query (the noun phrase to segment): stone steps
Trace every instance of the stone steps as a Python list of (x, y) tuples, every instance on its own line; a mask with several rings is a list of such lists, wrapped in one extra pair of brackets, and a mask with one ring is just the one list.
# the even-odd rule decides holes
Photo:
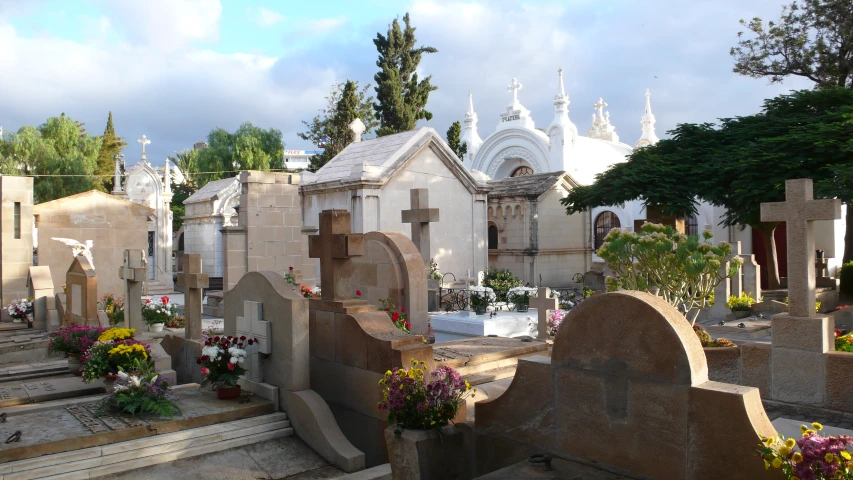
[(49, 455), (7, 463), (0, 466), (0, 480), (47, 479), (66, 479), (70, 480), (95, 478), (106, 475), (119, 473), (177, 460), (220, 451), (282, 437), (293, 436), (293, 430), (285, 412), (276, 413), (171, 433), (153, 436), (107, 445)]
[(47, 360), (33, 364), (17, 364), (0, 368), (0, 382), (9, 382), (62, 374), (69, 373), (67, 359), (57, 359), (55, 360)]
[(463, 375), (463, 378), (473, 386), (475, 386), (508, 378), (514, 377), (517, 366), (517, 363), (512, 365), (488, 370), (468, 375)]

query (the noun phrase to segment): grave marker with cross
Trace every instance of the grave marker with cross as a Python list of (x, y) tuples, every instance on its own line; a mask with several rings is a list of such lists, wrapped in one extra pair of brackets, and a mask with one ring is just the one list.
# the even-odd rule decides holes
[(209, 287), (209, 278), (208, 274), (201, 273), (202, 267), (201, 254), (185, 254), (184, 259), (184, 270), (178, 274), (178, 286), (184, 287), (185, 301), (185, 338), (190, 339), (194, 339), (201, 338), (202, 328), (202, 311), (203, 289)]
[(428, 189), (424, 188), (410, 189), (411, 209), (402, 211), (402, 223), (411, 223), (412, 241), (418, 247), (425, 265), (429, 268), (431, 256), (430, 241), (430, 223), (439, 221), (439, 210), (436, 208), (429, 208), (429, 194)]
[(134, 328), (141, 332), (144, 325), (141, 312), (142, 302), (141, 298), (143, 294), (143, 284), (147, 277), (147, 263), (142, 249), (128, 249), (124, 251), (124, 261), (123, 266), (119, 268), (119, 277), (124, 280), (124, 296), (125, 300), (124, 317), (124, 326), (128, 328)]
[(321, 298), (325, 301), (339, 301), (352, 299), (355, 293), (351, 288), (351, 279), (353, 275), (352, 257), (364, 255), (364, 235), (351, 233), (350, 213), (345, 210), (323, 210), (319, 216), (319, 235), (310, 235), (309, 240), (309, 258), (320, 258), (321, 272)]
[(247, 371), (246, 378), (255, 382), (263, 382), (263, 377), (262, 366), (260, 361), (259, 354), (264, 354), (268, 355), (272, 353), (271, 346), (271, 322), (263, 320), (263, 303), (245, 300), (243, 303), (244, 313), (242, 317), (236, 317), (236, 337), (244, 336), (248, 338), (256, 338), (257, 342), (254, 346), (247, 346), (249, 355), (243, 365)]
[(545, 341), (548, 337), (548, 321), (549, 311), (553, 310), (557, 310), (559, 306), (557, 298), (551, 298), (551, 292), (549, 287), (539, 287), (537, 293), (536, 297), (530, 298), (529, 303), (530, 306), (537, 309), (538, 315), (538, 332), (537, 339)]
[(815, 316), (815, 290), (816, 284), (815, 277), (814, 220), (833, 220), (841, 218), (841, 199), (813, 200), (813, 179), (794, 179), (786, 181), (786, 202), (761, 203), (760, 217), (762, 222), (786, 222), (787, 233), (788, 287), (789, 306), (788, 311), (791, 316), (806, 317)]

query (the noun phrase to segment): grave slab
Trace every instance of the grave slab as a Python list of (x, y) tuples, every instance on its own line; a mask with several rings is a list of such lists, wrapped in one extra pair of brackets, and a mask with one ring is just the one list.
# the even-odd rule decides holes
[(433, 314), (430, 318), (430, 323), (435, 334), (436, 343), (475, 337), (495, 335), (499, 337), (512, 337), (529, 336), (536, 339), (538, 332), (538, 311), (532, 307), (528, 312), (509, 312), (499, 311), (493, 318), (489, 313), (482, 315), (476, 315), (468, 311), (462, 311), (444, 314)]
[[(721, 337), (728, 338), (735, 336), (739, 338), (754, 339), (766, 337), (771, 334), (771, 322), (766, 319), (744, 318), (746, 319), (727, 321), (725, 325), (709, 325), (705, 328), (713, 337), (717, 338)], [(746, 326), (742, 329), (736, 325), (742, 323)]]
[(68, 378), (34, 379), (21, 383), (10, 383), (0, 386), (0, 407), (37, 403), (61, 399), (97, 394), (105, 392), (103, 381), (99, 380), (86, 384), (78, 377), (69, 377)]
[(440, 345), (435, 345), (433, 351), (434, 359), (437, 366), (448, 366), (456, 368), (466, 365), (477, 364), (526, 355), (543, 354), (547, 351), (548, 347), (547, 343), (538, 341), (526, 341), (510, 338), (481, 337), (445, 342)]

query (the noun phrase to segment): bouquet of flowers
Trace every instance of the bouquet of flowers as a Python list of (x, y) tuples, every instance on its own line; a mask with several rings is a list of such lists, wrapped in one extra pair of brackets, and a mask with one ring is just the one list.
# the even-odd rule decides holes
[(296, 284), (296, 281), (294, 271), (294, 267), (290, 265), (288, 272), (284, 274), (284, 278), (288, 284), (295, 288)]
[(89, 347), (82, 358), (83, 364), (82, 374), (84, 382), (89, 382), (108, 375), (116, 374), (123, 369), (133, 368), (137, 361), (142, 362), (150, 362), (150, 354), (147, 346), (133, 339), (135, 329), (130, 329), (114, 327), (102, 332), (96, 342)]
[(153, 302), (149, 299), (142, 305), (142, 316), (147, 325), (164, 324), (174, 317), (176, 316), (177, 308), (175, 304), (171, 303), (168, 296), (162, 296), (159, 303)]
[(321, 290), (319, 286), (317, 287), (311, 288), (304, 284), (301, 284), (301, 293), (304, 298), (321, 298)]
[(478, 313), (485, 313), (487, 308), (490, 303), (495, 301), (496, 296), (492, 288), (480, 286), (471, 286), (469, 289), (469, 300), (471, 308)]
[(54, 352), (63, 353), (67, 356), (78, 356), (84, 353), (97, 341), (99, 337), (105, 330), (105, 328), (82, 325), (69, 325), (58, 330), (50, 335), (49, 344), (49, 351)]
[(120, 370), (117, 375), (117, 379), (110, 394), (101, 400), (98, 407), (98, 416), (108, 411), (133, 415), (142, 414), (152, 414), (170, 418), (176, 413), (180, 414), (180, 408), (169, 399), (168, 383), (162, 380), (153, 368), (150, 362), (136, 360), (130, 368)]
[(558, 332), (559, 328), (568, 312), (564, 310), (558, 309), (556, 310), (551, 310), (548, 320), (549, 331), (549, 335), (556, 336)]
[(780, 469), (787, 479), (815, 480), (834, 479), (853, 479), (853, 457), (848, 449), (853, 447), (853, 437), (844, 435), (823, 437), (816, 432), (824, 429), (822, 425), (816, 422), (809, 425), (801, 425), (802, 438), (796, 440), (792, 438), (785, 439), (784, 436), (763, 438), (758, 451), (764, 461), (766, 468)]
[(412, 359), (410, 368), (404, 369), (395, 368), (391, 371), (387, 371), (378, 384), (384, 388), (382, 401), (378, 403), (378, 408), (389, 412), (387, 420), (389, 424), (397, 423), (400, 427), (412, 429), (439, 429), (448, 424), (456, 415), (460, 406), (469, 394), (473, 397), (475, 393), (468, 382), (462, 379), (458, 372), (447, 366), (440, 367), (431, 373), (432, 380), (428, 382), (424, 372), (425, 363)]
[(409, 333), (411, 328), (411, 324), (408, 320), (405, 307), (401, 307), (400, 311), (396, 311), (393, 299), (389, 298), (387, 299), (380, 299), (383, 310), (387, 313), (395, 327), (406, 333)]
[(529, 302), (530, 296), (535, 296), (537, 292), (536, 287), (528, 287), (520, 286), (518, 287), (514, 287), (508, 290), (507, 294), (507, 298), (509, 302), (514, 304), (517, 310), (520, 312), (526, 311), (529, 307)]
[(112, 326), (124, 322), (124, 299), (121, 297), (116, 297), (112, 294), (106, 294), (102, 296), (99, 306), (107, 315)]
[(25, 321), (29, 322), (29, 317), (33, 312), (33, 298), (27, 298), (23, 299), (13, 300), (7, 308), (7, 313), (12, 317), (14, 322), (21, 323)]
[(215, 388), (236, 386), (240, 376), (244, 375), (246, 371), (241, 364), (248, 354), (245, 348), (246, 343), (251, 347), (258, 339), (248, 339), (244, 336), (239, 337), (231, 336), (219, 336), (209, 337), (207, 332), (202, 332), (202, 338), (204, 344), (201, 357), (197, 357), (197, 364), (201, 365), (201, 373), (204, 377), (201, 385), (213, 384)]

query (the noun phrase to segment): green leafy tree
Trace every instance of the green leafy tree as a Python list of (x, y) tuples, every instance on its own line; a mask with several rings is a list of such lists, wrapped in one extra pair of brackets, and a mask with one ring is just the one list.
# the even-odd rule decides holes
[(208, 147), (200, 151), (198, 157), (198, 166), (201, 171), (210, 173), (199, 173), (196, 180), (198, 188), (210, 181), (230, 177), (242, 170), (281, 170), (283, 166), (284, 145), (281, 131), (273, 128), (266, 131), (247, 122), (242, 125), (232, 134), (223, 129), (218, 127), (211, 131), (208, 137)]
[(197, 185), (199, 166), (198, 161), (199, 155), (199, 151), (192, 149), (185, 149), (184, 151), (178, 152), (173, 156), (169, 156), (170, 162), (176, 166), (184, 175), (184, 182), (180, 184), (173, 181), (172, 186), (173, 195), (171, 205), (171, 209), (173, 216), (173, 231), (177, 232), (182, 226), (185, 209), (183, 202), (199, 189)]
[(128, 144), (121, 138), (115, 135), (112, 112), (110, 110), (107, 124), (102, 137), (101, 136), (102, 145), (98, 155), (96, 173), (98, 180), (99, 187), (104, 191), (111, 191), (114, 185), (114, 176), (115, 160), (117, 156), (121, 154), (122, 148)]
[(465, 153), (467, 153), (467, 145), (461, 141), (461, 124), (458, 120), (452, 123), (447, 132), (446, 137), (448, 145), (461, 162)]
[[(853, 3), (849, 0), (803, 0), (783, 7), (779, 20), (765, 23), (761, 18), (755, 17), (748, 22), (743, 19), (739, 22), (753, 34), (748, 38), (744, 37), (744, 32), (739, 32), (738, 45), (730, 50), (735, 61), (734, 72), (754, 78), (769, 78), (772, 83), (779, 83), (791, 75), (806, 78), (814, 82), (817, 88), (838, 87), (853, 89)], [(847, 225), (843, 263), (853, 261), (853, 208), (848, 208), (846, 220)], [(847, 173), (837, 170), (836, 174), (841, 178), (838, 182), (843, 183)], [(840, 196), (850, 206), (849, 197)]]
[(376, 84), (377, 102), (374, 106), (381, 125), (376, 135), (382, 136), (411, 130), (415, 128), (416, 121), (422, 119), (430, 120), (433, 114), (425, 109), (430, 92), (438, 88), (430, 83), (431, 75), (420, 81), (416, 72), (424, 53), (437, 53), (437, 48), (422, 46), (416, 47), (415, 28), (411, 26), (409, 13), (402, 18), (405, 26), (402, 30), (398, 19), (394, 19), (385, 36), (378, 32), (374, 40), (379, 56), (376, 64), (380, 70), (374, 77)]
[(836, 173), (839, 169), (851, 170), (853, 156), (853, 90), (836, 87), (817, 90), (803, 90), (766, 100), (761, 113), (751, 116), (721, 119), (719, 124), (680, 124), (670, 133), (673, 137), (633, 152), (628, 161), (617, 165), (597, 176), (594, 185), (576, 187), (562, 202), (569, 214), (598, 206), (617, 205), (636, 199), (642, 200), (645, 205), (658, 207), (666, 214), (681, 216), (696, 212), (697, 198), (727, 209), (722, 223), (729, 226), (749, 225), (762, 234), (768, 256), (768, 280), (771, 288), (778, 287), (779, 281), (774, 234), (777, 223), (760, 221), (760, 203), (785, 201), (785, 180), (806, 177), (815, 179), (815, 196), (837, 196), (849, 202), (853, 197), (853, 184)]
[(365, 135), (370, 133), (379, 125), (373, 110), (374, 97), (366, 96), (371, 84), (359, 89), (357, 81), (346, 80), (346, 82), (333, 85), (327, 98), (327, 106), (320, 110), (320, 114), (314, 117), (311, 122), (303, 121), (308, 129), (306, 132), (298, 133), (299, 137), (323, 148), (323, 153), (312, 157), (309, 170), (314, 171), (319, 169), (346, 147), (352, 140), (352, 133), (348, 126), (357, 116), (365, 125)]

